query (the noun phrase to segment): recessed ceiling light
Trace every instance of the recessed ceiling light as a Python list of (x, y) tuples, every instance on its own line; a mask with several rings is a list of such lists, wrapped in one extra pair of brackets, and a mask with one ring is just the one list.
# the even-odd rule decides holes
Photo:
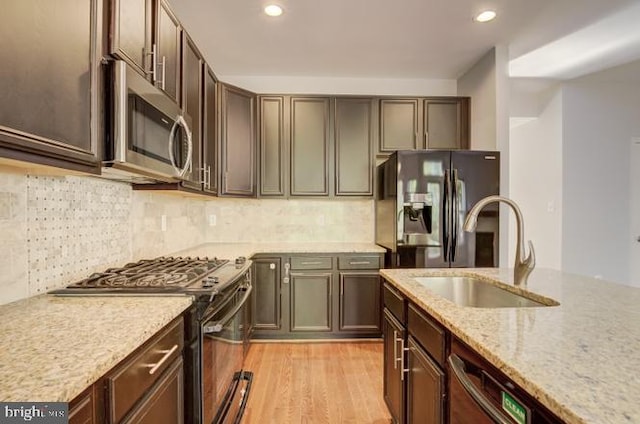
[(273, 4), (266, 6), (264, 9), (265, 14), (269, 16), (276, 17), (282, 15), (283, 11), (282, 7), (279, 6), (274, 4)]
[(496, 12), (492, 10), (485, 10), (477, 15), (474, 19), (477, 22), (488, 22), (496, 18)]

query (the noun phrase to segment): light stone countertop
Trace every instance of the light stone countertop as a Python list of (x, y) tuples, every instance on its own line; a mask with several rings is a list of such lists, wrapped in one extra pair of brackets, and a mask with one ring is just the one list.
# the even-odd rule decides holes
[(561, 305), (552, 307), (484, 309), (458, 306), (447, 300), (432, 293), (418, 282), (414, 277), (468, 275), (512, 284), (512, 269), (386, 269), (379, 272), (409, 298), (437, 319), (455, 335), (473, 348), (567, 423), (640, 423), (640, 303), (640, 289), (547, 269), (535, 269), (530, 276), (526, 290), (558, 301)]
[(292, 242), (274, 242), (270, 243), (207, 243), (173, 253), (174, 256), (214, 256), (225, 259), (233, 259), (239, 256), (244, 256), (248, 258), (256, 254), (265, 253), (271, 253), (275, 254), (284, 253), (385, 253), (385, 249), (373, 243), (333, 243), (321, 242), (317, 243), (309, 242), (304, 243)]
[(42, 295), (0, 306), (0, 401), (69, 402), (184, 311), (192, 302), (192, 298), (187, 296), (85, 296), (64, 297), (49, 295)]

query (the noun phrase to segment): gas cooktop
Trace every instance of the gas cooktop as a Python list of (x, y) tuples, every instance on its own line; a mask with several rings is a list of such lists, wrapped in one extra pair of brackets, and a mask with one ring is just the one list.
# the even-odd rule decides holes
[(227, 259), (191, 257), (162, 257), (154, 259), (148, 259), (128, 264), (120, 268), (111, 268), (99, 273), (95, 273), (84, 279), (69, 285), (64, 289), (53, 291), (54, 294), (96, 294), (105, 292), (110, 293), (190, 293), (197, 292), (216, 293), (224, 287), (246, 269), (248, 264), (245, 258), (238, 258), (233, 264)]

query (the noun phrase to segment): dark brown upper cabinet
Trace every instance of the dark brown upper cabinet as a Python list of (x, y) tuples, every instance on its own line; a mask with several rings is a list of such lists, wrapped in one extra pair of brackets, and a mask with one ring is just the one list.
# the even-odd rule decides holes
[(336, 98), (334, 113), (335, 140), (335, 196), (371, 196), (373, 192), (373, 175), (374, 161), (372, 135), (372, 100), (368, 98)]
[(164, 0), (159, 0), (157, 4), (155, 35), (157, 53), (155, 73), (156, 72), (155, 84), (167, 94), (167, 95), (178, 103), (180, 102), (181, 82), (180, 66), (181, 62), (181, 56), (180, 58), (182, 30), (180, 24)]
[(155, 52), (152, 39), (153, 17), (153, 0), (111, 0), (111, 9), (109, 45), (110, 53), (120, 59), (124, 60), (142, 75), (153, 80), (155, 78), (154, 74)]
[(190, 125), (192, 136), (192, 154), (190, 171), (186, 175), (187, 181), (183, 181), (182, 184), (188, 187), (197, 189), (201, 188), (203, 172), (202, 163), (202, 134), (203, 86), (203, 67), (204, 61), (196, 46), (186, 32), (183, 32), (183, 55), (182, 59), (183, 67), (183, 99), (182, 108)]
[(4, 1), (0, 18), (0, 49), (3, 59), (0, 68), (0, 157), (93, 173), (100, 173), (99, 147), (102, 142), (101, 104), (102, 100), (100, 59), (102, 55), (102, 0), (61, 0), (52, 2), (36, 0)]
[(435, 149), (469, 149), (469, 98), (426, 98), (423, 104), (423, 124), (424, 148)]
[(308, 197), (371, 196), (373, 189), (374, 108), (376, 103), (372, 98), (266, 95), (259, 97), (259, 119), (260, 171), (259, 196), (264, 197)]
[(397, 150), (414, 149), (419, 148), (418, 132), (419, 130), (419, 116), (420, 100), (415, 99), (380, 99), (380, 129), (379, 152), (384, 153), (390, 153)]
[(226, 84), (220, 84), (218, 89), (220, 98), (219, 107), (219, 122), (221, 157), (221, 185), (219, 195), (250, 197), (254, 197), (256, 193), (255, 162), (256, 147), (255, 126), (255, 94)]
[(282, 96), (260, 96), (258, 101), (259, 105), (259, 136), (260, 158), (260, 175), (259, 192), (261, 196), (284, 196), (286, 192), (285, 182), (287, 178), (286, 160), (288, 148), (288, 124), (285, 120), (287, 115), (285, 111), (286, 98)]
[(202, 141), (203, 155), (203, 191), (213, 194), (217, 194), (218, 188), (219, 149), (216, 124), (217, 108), (216, 102), (217, 80), (212, 70), (205, 64), (204, 67), (204, 94), (203, 98), (204, 102), (203, 109), (203, 137)]
[(383, 156), (396, 150), (427, 149), (469, 149), (469, 97), (428, 97), (426, 98), (386, 98), (380, 99), (380, 132), (378, 154)]
[(290, 135), (291, 139), (290, 162), (290, 186), (291, 195), (316, 196), (329, 196), (329, 141), (329, 113), (330, 99), (325, 97), (291, 97), (291, 118)]

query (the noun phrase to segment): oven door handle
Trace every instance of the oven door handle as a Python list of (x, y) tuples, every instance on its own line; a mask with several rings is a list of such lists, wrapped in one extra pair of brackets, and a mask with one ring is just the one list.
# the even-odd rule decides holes
[(236, 306), (221, 319), (210, 324), (203, 326), (203, 333), (206, 334), (217, 333), (221, 332), (224, 327), (238, 312), (244, 305), (248, 299), (250, 295), (253, 288), (252, 286), (248, 286), (246, 289), (242, 299)]

